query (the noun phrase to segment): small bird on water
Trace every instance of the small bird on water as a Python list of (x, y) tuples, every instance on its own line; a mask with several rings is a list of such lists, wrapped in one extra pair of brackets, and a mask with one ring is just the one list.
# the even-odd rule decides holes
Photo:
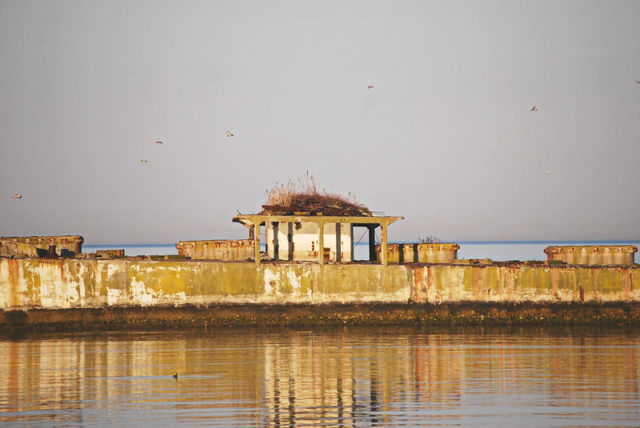
[(375, 88), (374, 87), (374, 86), (370, 84), (366, 87), (369, 89)]
[(226, 132), (226, 136), (228, 137), (232, 137), (235, 135), (228, 130)]
[(144, 164), (148, 163), (148, 160), (144, 159), (140, 160), (140, 162)]
[(156, 141), (156, 144), (165, 144), (161, 141)]
[(531, 111), (533, 112), (537, 111), (538, 111), (538, 110), (535, 105), (531, 108), (530, 112)]
[(12, 198), (15, 199), (21, 199), (22, 197), (22, 195), (20, 194), (16, 194), (12, 195)]

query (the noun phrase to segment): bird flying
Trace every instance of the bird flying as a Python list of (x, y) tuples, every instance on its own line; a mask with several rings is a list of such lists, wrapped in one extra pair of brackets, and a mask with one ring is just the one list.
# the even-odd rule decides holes
[(535, 105), (531, 108), (532, 109), (529, 111), (535, 112), (533, 111), (538, 111), (538, 110)]
[(640, 81), (636, 80), (635, 81), (636, 83), (640, 84)]
[(228, 130), (226, 132), (226, 136), (228, 137), (232, 137), (235, 135)]
[(21, 199), (22, 197), (22, 195), (20, 194), (16, 194), (12, 195), (12, 198), (15, 199)]

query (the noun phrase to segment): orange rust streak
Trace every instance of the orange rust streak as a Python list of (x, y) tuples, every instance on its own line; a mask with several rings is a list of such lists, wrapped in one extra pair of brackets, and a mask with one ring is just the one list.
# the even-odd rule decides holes
[(8, 259), (9, 267), (9, 273), (10, 295), (10, 307), (17, 307), (17, 295), (19, 280), (19, 260), (15, 259)]
[(414, 272), (414, 279), (413, 283), (414, 283), (413, 295), (414, 295), (416, 300), (422, 300), (423, 296), (420, 296), (419, 290), (420, 286), (421, 283), (422, 285), (424, 274), (424, 268), (415, 267)]

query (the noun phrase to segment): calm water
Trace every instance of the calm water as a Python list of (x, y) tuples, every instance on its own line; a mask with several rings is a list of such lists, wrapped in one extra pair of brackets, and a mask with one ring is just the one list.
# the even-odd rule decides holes
[(634, 330), (469, 329), (465, 330), (376, 328), (360, 329), (347, 328), (311, 331), (291, 330), (204, 330), (197, 332), (117, 333), (38, 336), (24, 339), (0, 340), (0, 425), (76, 426), (83, 425), (171, 425), (180, 424), (234, 426), (416, 426), (439, 425), (466, 426), (637, 426), (640, 422), (640, 335)]
[[(634, 241), (551, 241), (547, 242), (460, 242), (460, 249), (457, 254), (459, 259), (478, 259), (487, 258), (498, 261), (519, 260), (546, 260), (546, 255), (543, 251), (548, 245), (634, 245), (640, 249), (640, 242)], [(155, 255), (178, 254), (174, 244), (160, 244), (156, 245), (88, 245), (82, 247), (84, 252), (93, 252), (97, 249), (103, 249), (124, 248), (127, 256), (143, 255)], [(355, 255), (358, 260), (368, 260), (368, 244), (360, 244), (355, 247)]]

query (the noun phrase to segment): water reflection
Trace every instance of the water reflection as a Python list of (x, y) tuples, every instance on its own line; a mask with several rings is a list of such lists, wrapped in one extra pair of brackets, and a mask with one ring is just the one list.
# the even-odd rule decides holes
[(127, 333), (43, 336), (35, 338), (0, 341), (0, 377), (0, 423), (96, 425), (141, 423), (274, 426), (471, 425), (517, 424), (522, 425), (635, 425), (640, 418), (639, 363), (640, 338), (636, 332), (607, 331), (596, 334), (580, 332), (556, 332), (542, 329), (510, 331), (386, 329), (293, 330), (267, 331), (237, 330), (189, 333)]

